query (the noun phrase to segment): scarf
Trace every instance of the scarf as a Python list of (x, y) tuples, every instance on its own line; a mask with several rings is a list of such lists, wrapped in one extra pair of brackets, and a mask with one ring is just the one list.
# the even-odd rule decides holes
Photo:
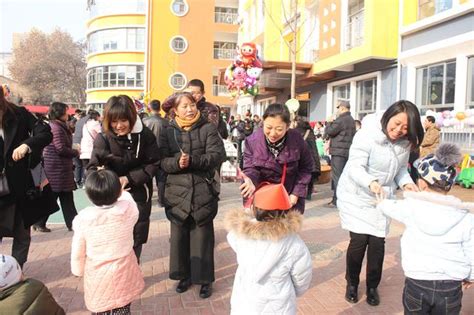
[(174, 118), (178, 126), (183, 129), (187, 131), (189, 131), (196, 122), (200, 119), (201, 115), (200, 111), (197, 111), (197, 112), (196, 116), (192, 119), (182, 119), (177, 116)]
[(273, 154), (275, 158), (281, 153), (285, 146), (286, 141), (287, 137), (287, 134), (285, 134), (285, 136), (281, 139), (274, 143), (271, 143), (266, 136), (265, 139), (267, 147), (272, 154)]

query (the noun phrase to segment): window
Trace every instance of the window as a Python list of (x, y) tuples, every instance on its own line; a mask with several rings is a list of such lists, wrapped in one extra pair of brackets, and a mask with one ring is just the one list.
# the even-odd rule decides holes
[(171, 4), (171, 10), (173, 14), (180, 17), (186, 15), (189, 9), (189, 7), (186, 1), (184, 0), (173, 0)]
[(186, 40), (183, 36), (175, 36), (171, 39), (170, 44), (170, 46), (172, 50), (176, 53), (182, 53), (185, 51), (186, 51), (188, 44)]
[(452, 8), (452, 0), (419, 0), (418, 3), (418, 19), (420, 20), (424, 18), (432, 16), (436, 14)]
[(105, 88), (123, 87), (130, 88), (143, 88), (143, 76), (144, 68), (143, 66), (129, 65), (119, 65), (117, 66), (106, 66), (96, 67), (89, 69), (87, 77), (88, 80), (87, 85), (88, 89)]
[(422, 110), (422, 114), (428, 109), (436, 109), (438, 112), (446, 109), (453, 109), (454, 105), (455, 89), (456, 63), (453, 60), (452, 62), (446, 62), (417, 69), (416, 100), (418, 105), (420, 105)]
[(375, 112), (376, 107), (377, 91), (377, 78), (373, 78), (367, 80), (357, 81), (356, 85), (357, 87), (357, 116), (359, 120), (363, 120), (361, 119), (368, 114)]
[(214, 42), (214, 59), (232, 59), (235, 57), (237, 48), (237, 43), (233, 42)]
[(97, 16), (118, 14), (128, 13), (126, 14), (134, 13), (138, 13), (145, 14), (146, 9), (146, 5), (145, 0), (129, 0), (125, 1), (109, 0), (94, 0), (89, 2), (90, 17), (91, 19)]
[(345, 84), (333, 87), (333, 112), (335, 112), (339, 100), (344, 100), (349, 101), (350, 97), (350, 83), (346, 83), (348, 84)]
[(470, 57), (468, 61), (468, 74), (467, 99), (467, 103), (469, 108), (474, 108), (474, 57)]
[(172, 88), (176, 90), (180, 90), (184, 88), (186, 86), (187, 82), (187, 80), (184, 74), (177, 72), (176, 72), (172, 74), (169, 79), (169, 83)]
[(233, 24), (237, 24), (238, 14), (238, 9), (236, 8), (219, 7), (215, 7), (215, 23)]
[(364, 37), (364, 0), (349, 0), (348, 15), (347, 23), (345, 31), (345, 48), (346, 50), (362, 45)]
[(145, 47), (145, 28), (118, 28), (116, 29), (109, 29), (101, 30), (91, 33), (88, 37), (88, 41), (89, 45), (88, 49), (88, 53), (93, 53), (112, 50), (134, 50), (144, 51)]

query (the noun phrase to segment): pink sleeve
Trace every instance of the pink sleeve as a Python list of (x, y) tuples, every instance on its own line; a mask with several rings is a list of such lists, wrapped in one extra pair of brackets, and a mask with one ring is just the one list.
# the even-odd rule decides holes
[(74, 234), (72, 239), (71, 252), (71, 273), (77, 276), (82, 276), (84, 272), (84, 268), (86, 255), (86, 244), (84, 236), (79, 223), (79, 219), (80, 218), (76, 217), (73, 222), (73, 226)]

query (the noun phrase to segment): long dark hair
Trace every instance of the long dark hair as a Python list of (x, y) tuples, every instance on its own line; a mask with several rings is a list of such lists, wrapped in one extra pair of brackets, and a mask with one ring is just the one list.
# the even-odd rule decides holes
[(424, 136), (424, 130), (422, 125), (419, 111), (415, 104), (409, 101), (405, 100), (399, 100), (391, 105), (384, 113), (381, 119), (381, 123), (383, 132), (387, 135), (387, 126), (390, 119), (395, 116), (401, 113), (406, 113), (408, 122), (408, 129), (406, 137), (411, 144), (412, 150), (419, 148), (419, 147), (423, 140)]
[(4, 115), (7, 112), (13, 113), (14, 104), (9, 102), (5, 97), (3, 88), (4, 87), (0, 86), (0, 113), (2, 121), (0, 121), (0, 123), (3, 123)]

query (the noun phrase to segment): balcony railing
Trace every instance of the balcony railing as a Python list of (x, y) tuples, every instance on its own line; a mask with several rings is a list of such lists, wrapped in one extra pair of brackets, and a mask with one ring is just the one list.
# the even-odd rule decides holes
[(345, 51), (362, 45), (364, 38), (364, 10), (360, 11), (349, 18), (350, 22), (346, 25), (345, 32)]
[(229, 96), (229, 93), (226, 86), (224, 85), (213, 84), (213, 96)]
[(232, 24), (237, 24), (238, 22), (238, 13), (231, 13), (219, 12), (215, 12), (215, 23)]
[(460, 147), (462, 152), (472, 154), (474, 153), (474, 128), (462, 127), (449, 127), (441, 129), (441, 142), (448, 142), (456, 144)]
[(230, 59), (234, 59), (234, 58), (236, 55), (236, 49), (220, 48), (214, 48), (214, 59), (223, 59), (225, 60)]

